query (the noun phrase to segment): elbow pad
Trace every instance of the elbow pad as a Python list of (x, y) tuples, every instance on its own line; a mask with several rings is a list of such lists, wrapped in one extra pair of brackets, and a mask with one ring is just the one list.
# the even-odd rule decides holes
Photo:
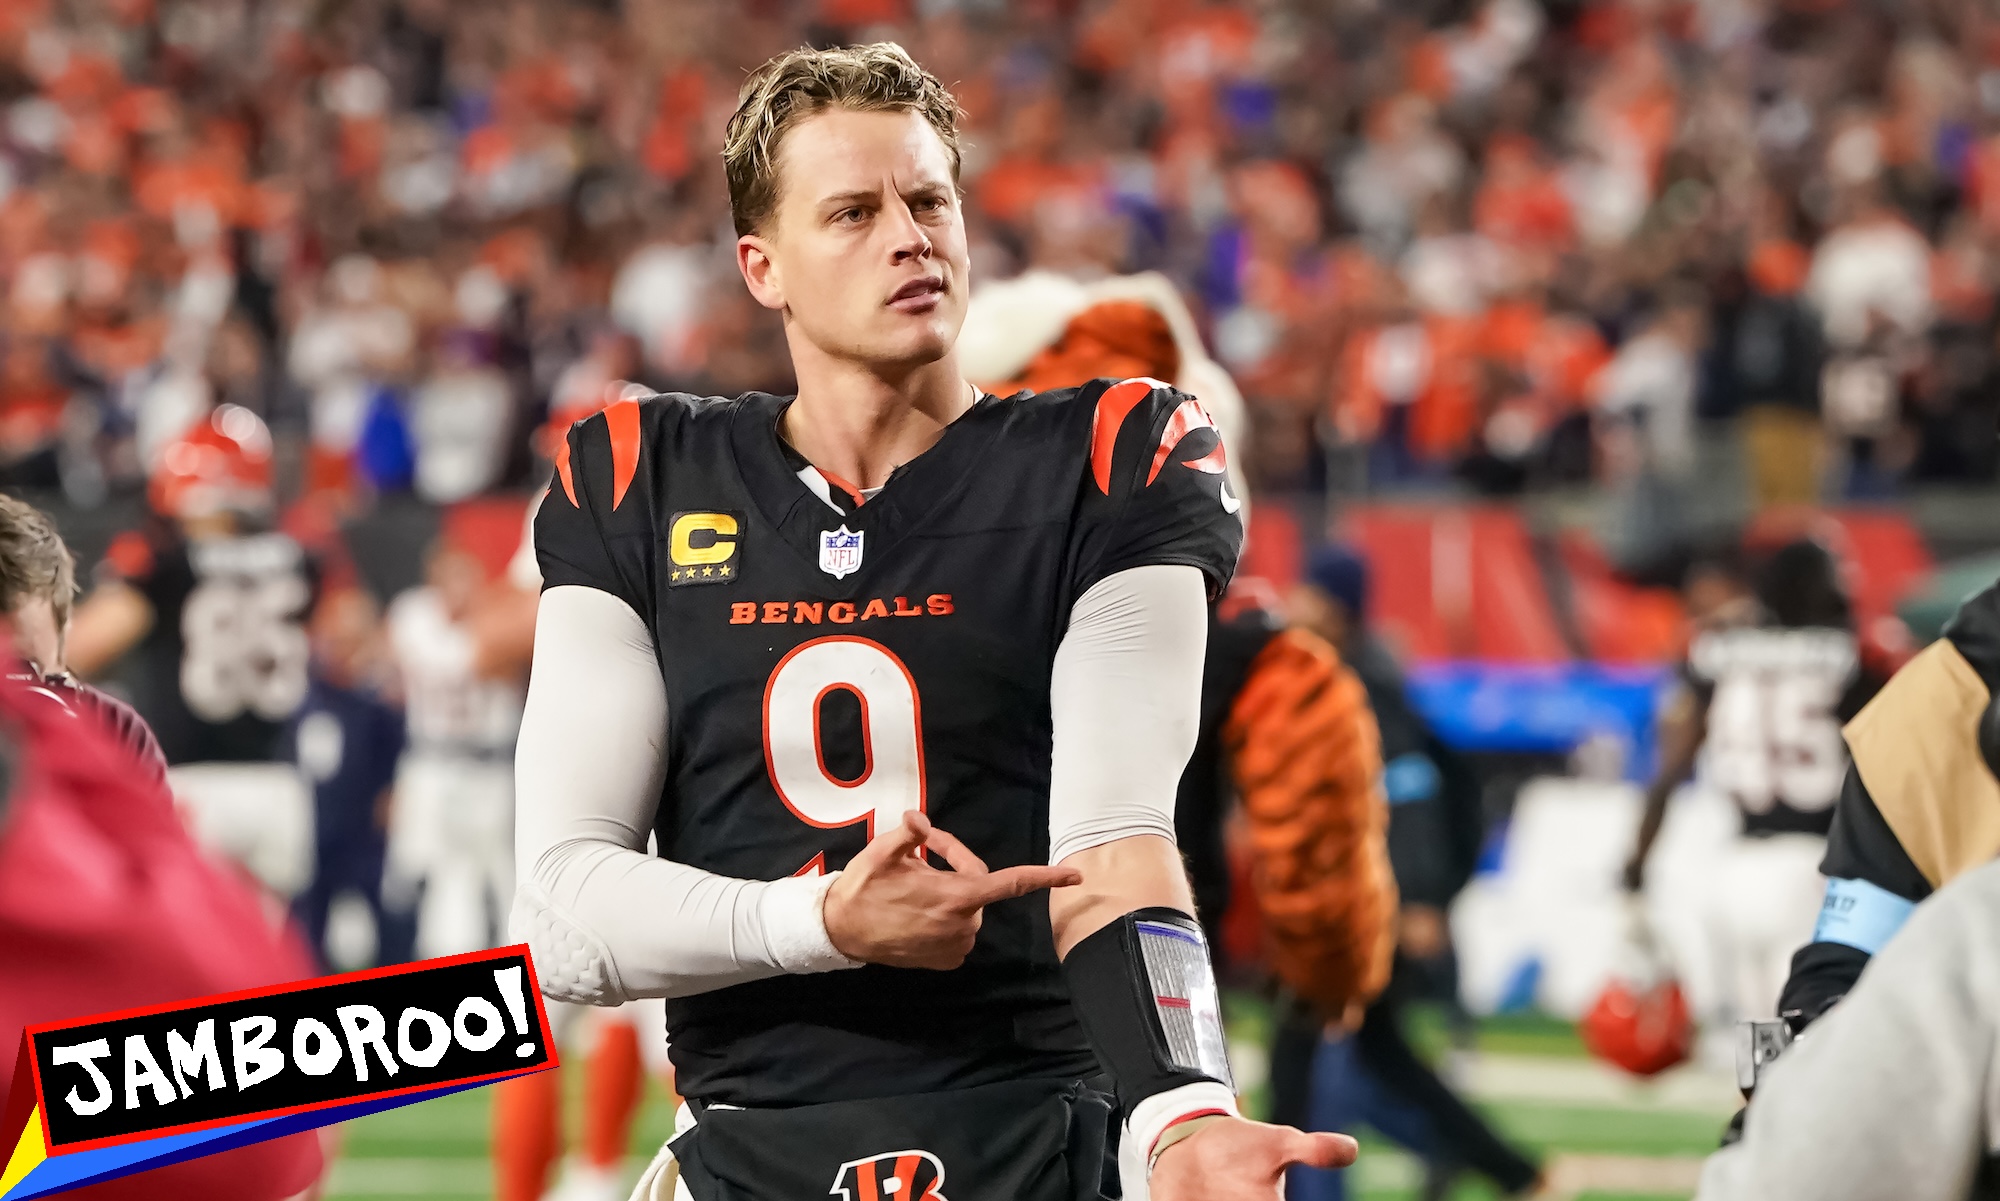
[(1130, 912), (1076, 944), (1063, 961), (1063, 972), (1082, 1025), (1113, 1082), (1135, 1147), (1149, 1160), (1166, 1129), (1194, 1117), (1237, 1114), (1213, 969), (1199, 925), (1182, 911), (1155, 907)]
[(630, 1000), (621, 983), (609, 951), (604, 942), (574, 920), (536, 884), (524, 881), (518, 885), (509, 921), (509, 934), (515, 941), (526, 942), (541, 994), (551, 1000), (599, 1006), (615, 1006)]

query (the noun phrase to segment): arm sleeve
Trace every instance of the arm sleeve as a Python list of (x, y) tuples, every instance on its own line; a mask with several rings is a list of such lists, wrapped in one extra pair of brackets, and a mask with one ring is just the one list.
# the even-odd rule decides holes
[(1968, 1196), (1980, 1162), (1996, 1141), (1996, 1015), (2000, 1015), (2000, 864), (1979, 868), (1922, 905), (1901, 935), (1884, 949), (1851, 994), (1774, 1065), (1748, 1110), (1743, 1140), (1711, 1157), (1703, 1175), (1699, 1201), (1825, 1201), (1892, 1196), (1907, 1201), (1957, 1201)]
[(1180, 778), (1197, 738), (1207, 621), (1203, 573), (1192, 565), (1154, 565), (1129, 569), (1104, 578), (1078, 599), (1055, 657), (1051, 685), (1053, 736), (1050, 803), (1050, 862), (1129, 836), (1151, 834), (1174, 840), (1174, 803)]
[(666, 771), (667, 703), (660, 669), (647, 627), (621, 599), (590, 587), (556, 586), (544, 593), (538, 618), (531, 679), (516, 757), (516, 857), (521, 873), (510, 926), (512, 938), (529, 942), (544, 995), (561, 1000), (613, 1006), (631, 998), (685, 996), (771, 976), (856, 966), (831, 945), (820, 913), (824, 893), (839, 874), (765, 882), (723, 877), (645, 853)]

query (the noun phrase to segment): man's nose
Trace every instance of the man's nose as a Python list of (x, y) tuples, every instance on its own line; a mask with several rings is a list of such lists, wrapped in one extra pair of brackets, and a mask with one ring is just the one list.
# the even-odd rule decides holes
[(898, 204), (888, 207), (888, 216), (893, 223), (894, 239), (892, 258), (894, 262), (901, 263), (910, 259), (924, 260), (930, 258), (933, 251), (932, 243), (927, 233), (906, 205)]

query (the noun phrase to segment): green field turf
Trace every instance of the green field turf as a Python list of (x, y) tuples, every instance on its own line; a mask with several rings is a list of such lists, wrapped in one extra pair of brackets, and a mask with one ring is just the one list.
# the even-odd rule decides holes
[[(476, 1089), (352, 1122), (340, 1128), (341, 1144), (326, 1201), (360, 1201), (370, 1198), (489, 1198), (492, 1189), (489, 1159), (491, 1090)], [(1728, 1110), (1661, 1109), (1637, 1102), (1531, 1100), (1498, 1097), (1479, 1105), (1509, 1137), (1545, 1156), (1575, 1155), (1664, 1162), (1685, 1173), (1693, 1162), (1713, 1149)], [(1473, 1045), (1481, 1054), (1505, 1056), (1514, 1062), (1583, 1069), (1588, 1062), (1569, 1025), (1540, 1018), (1506, 1018), (1480, 1022)], [(1355, 1168), (1349, 1195), (1359, 1201), (1409, 1201), (1417, 1196), (1422, 1172), (1415, 1160), (1363, 1131), (1363, 1163)], [(634, 1137), (630, 1167), (634, 1176), (669, 1131), (672, 1117), (664, 1091), (650, 1083)], [(1689, 1191), (1630, 1191), (1594, 1189), (1575, 1194), (1575, 1201), (1665, 1201), (1687, 1198)], [(1435, 1050), (1448, 1042), (1442, 1022), (1420, 1014), (1412, 1023), (1414, 1041)], [(1498, 1195), (1482, 1182), (1462, 1181), (1450, 1192), (1451, 1201), (1485, 1201)], [(1233, 1032), (1238, 1039), (1256, 1034), (1263, 1015), (1233, 1005)], [(573, 1096), (578, 1073), (566, 1073)]]

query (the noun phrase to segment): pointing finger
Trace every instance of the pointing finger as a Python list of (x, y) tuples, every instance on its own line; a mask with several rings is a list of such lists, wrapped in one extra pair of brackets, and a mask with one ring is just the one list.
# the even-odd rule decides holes
[(978, 907), (1026, 895), (1039, 890), (1076, 885), (1082, 883), (1082, 875), (1076, 868), (1024, 865), (992, 872), (978, 880), (976, 886), (969, 894), (972, 903)]

